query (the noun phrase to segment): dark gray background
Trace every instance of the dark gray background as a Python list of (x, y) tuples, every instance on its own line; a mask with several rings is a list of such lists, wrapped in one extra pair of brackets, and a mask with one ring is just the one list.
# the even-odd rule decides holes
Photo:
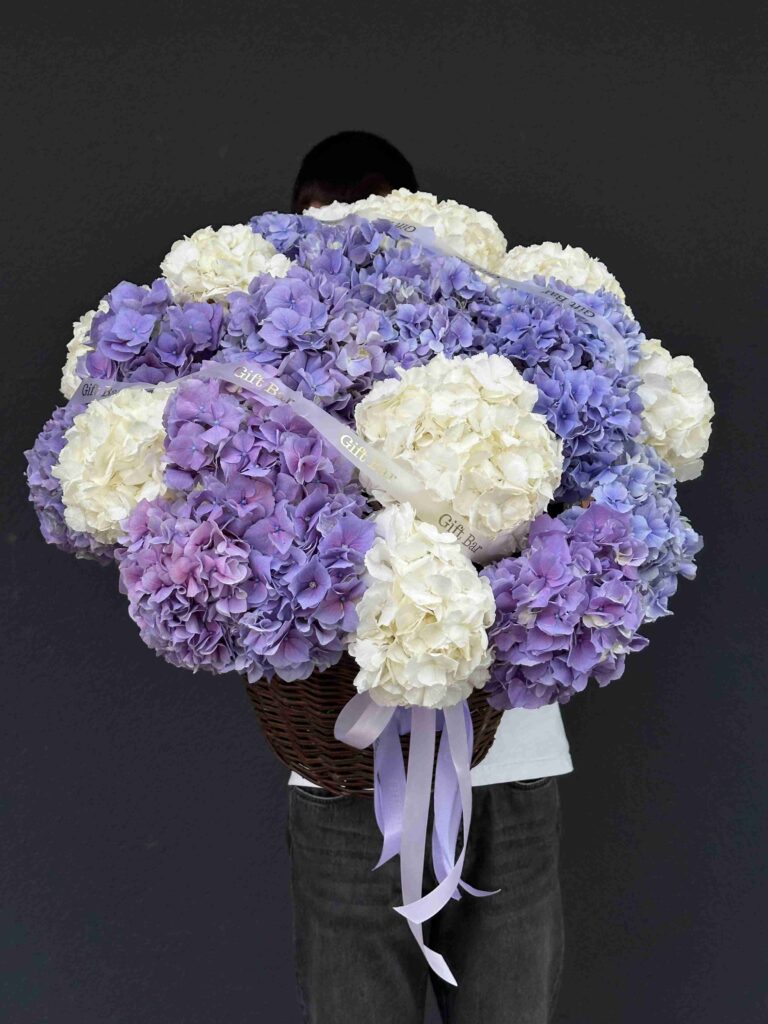
[(703, 479), (682, 486), (682, 502), (706, 540), (697, 584), (683, 584), (670, 618), (651, 627), (651, 646), (610, 689), (589, 692), (564, 710), (576, 771), (561, 781), (565, 820), (562, 875), (569, 932), (560, 1024), (755, 1024), (766, 1020), (766, 738), (768, 698), (763, 665), (765, 571), (765, 132), (759, 25), (748, 6), (731, 3), (712, 16), (699, 4), (445, 4), (174, 3), (19, 5), (3, 26), (2, 203), (4, 580), (2, 722), (2, 1013), (7, 1024), (228, 1024), (296, 1022), (284, 829), (286, 772), (268, 752), (237, 678), (187, 674), (167, 666), (142, 646), (111, 572), (44, 547), (26, 499), (21, 456), (54, 405), (70, 323), (119, 280), (149, 281), (172, 240), (200, 226), (241, 221), (262, 209), (285, 208), (298, 158), (320, 136), (357, 126), (384, 134), (410, 154), (424, 188), (494, 212), (512, 244), (555, 239), (582, 245), (616, 273), (647, 333), (694, 357), (713, 391), (718, 417)]

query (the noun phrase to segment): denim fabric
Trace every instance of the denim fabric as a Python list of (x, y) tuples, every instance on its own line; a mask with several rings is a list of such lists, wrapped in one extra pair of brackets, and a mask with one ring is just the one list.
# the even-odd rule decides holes
[[(381, 844), (370, 798), (331, 795), (327, 791), (298, 786), (289, 787), (287, 842), (290, 850), (295, 960), (298, 996), (306, 1024), (422, 1024), (428, 979), (433, 985), (443, 1021), (453, 1024), (549, 1024), (554, 1014), (563, 958), (563, 922), (558, 866), (561, 819), (557, 778), (547, 778), (474, 787), (470, 840), (463, 877), (476, 887), (502, 890), (493, 896), (478, 898), (465, 894), (424, 925), (426, 943), (444, 955), (458, 982), (458, 987), (447, 985), (429, 971), (404, 919), (391, 908), (400, 902), (398, 857), (372, 872)], [(436, 885), (430, 864), (424, 872), (424, 892)]]

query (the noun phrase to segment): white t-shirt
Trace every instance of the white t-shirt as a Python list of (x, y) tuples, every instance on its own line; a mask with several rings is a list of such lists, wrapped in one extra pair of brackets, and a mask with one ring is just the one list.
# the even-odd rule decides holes
[[(567, 773), (573, 770), (569, 748), (558, 703), (534, 710), (516, 709), (504, 712), (493, 743), (484, 760), (471, 770), (472, 785), (477, 786), (512, 781), (518, 781)], [(288, 784), (310, 786), (315, 786), (296, 772), (291, 772)]]

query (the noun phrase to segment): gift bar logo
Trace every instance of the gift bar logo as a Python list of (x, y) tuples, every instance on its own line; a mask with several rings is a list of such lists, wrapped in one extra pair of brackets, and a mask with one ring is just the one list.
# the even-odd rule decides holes
[(463, 525), (452, 517), (449, 513), (443, 513), (438, 520), (438, 525), (447, 532), (455, 535), (462, 545), (472, 552), (481, 551), (481, 546), (470, 531), (464, 539), (465, 529)]
[(121, 388), (112, 386), (111, 384), (102, 384), (92, 381), (85, 380), (82, 384), (80, 390), (81, 397), (88, 398), (97, 397), (102, 398), (110, 396), (117, 393)]
[(364, 445), (360, 444), (358, 439), (348, 434), (343, 434), (340, 438), (340, 443), (345, 450), (349, 453), (350, 457), (356, 459), (361, 463), (365, 461), (367, 454), (367, 450)]
[(579, 315), (591, 319), (596, 316), (595, 311), (588, 307), (575, 301), (569, 296), (550, 287), (541, 288), (542, 293), (571, 308)]
[(245, 382), (258, 388), (275, 397), (281, 397), (281, 390), (278, 384), (272, 380), (267, 381), (261, 372), (248, 369), (246, 366), (238, 366), (234, 372), (234, 376)]

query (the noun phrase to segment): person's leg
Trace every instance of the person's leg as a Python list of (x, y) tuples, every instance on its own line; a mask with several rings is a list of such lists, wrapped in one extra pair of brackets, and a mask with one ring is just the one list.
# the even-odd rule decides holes
[(307, 1024), (423, 1024), (428, 967), (404, 919), (391, 908), (401, 903), (398, 857), (372, 872), (380, 854), (381, 840), (371, 799), (355, 796), (333, 797), (324, 790), (289, 785), (288, 838), (291, 861), (294, 943), (298, 994)]
[(564, 943), (563, 919), (558, 868), (561, 822), (558, 784), (555, 777), (528, 782), (496, 784), (473, 788), (473, 812), (464, 876), (475, 887), (502, 891), (482, 899), (465, 893), (459, 901), (451, 901), (433, 921), (429, 937), (431, 946), (443, 953), (459, 984), (456, 988), (433, 976), (432, 983), (445, 1024), (549, 1024), (553, 1016), (560, 983)]

